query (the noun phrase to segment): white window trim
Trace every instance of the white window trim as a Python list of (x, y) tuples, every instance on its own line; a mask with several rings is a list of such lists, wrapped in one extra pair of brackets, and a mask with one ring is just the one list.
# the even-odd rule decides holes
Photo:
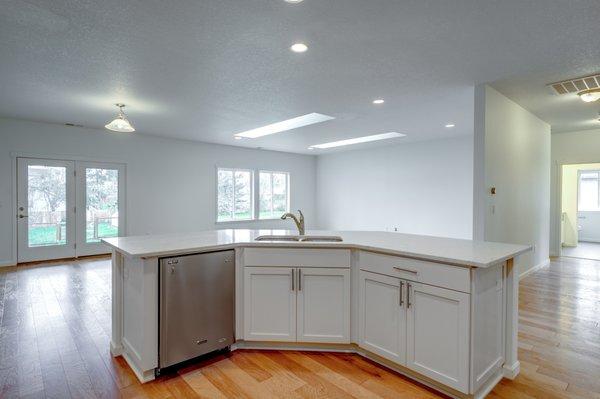
[[(271, 184), (271, 195), (273, 195), (273, 183), (272, 174), (286, 174), (286, 208), (285, 212), (290, 212), (290, 186), (291, 188), (290, 180), (291, 180), (289, 172), (272, 170), (258, 170), (258, 179), (257, 202), (257, 220), (277, 220), (281, 217), (260, 218), (260, 173), (269, 173), (271, 176), (270, 182)], [(271, 213), (273, 213), (272, 210), (273, 202), (271, 197)]]
[[(589, 170), (578, 170), (577, 181), (577, 212), (600, 212), (600, 169), (591, 169)], [(594, 172), (598, 173), (598, 179), (597, 177), (598, 185), (598, 205), (597, 209), (593, 210), (584, 210), (580, 209), (581, 182), (581, 173), (589, 173)]]
[[(255, 169), (241, 168), (221, 167), (217, 166), (215, 169), (215, 224), (248, 222), (256, 220), (256, 211), (255, 196), (256, 198)], [(229, 220), (219, 221), (218, 216), (219, 218), (218, 193), (218, 188), (219, 182), (218, 177), (219, 171), (229, 171), (233, 172), (234, 178), (233, 203), (233, 211), (235, 211), (235, 171), (250, 172), (251, 200), (251, 217), (247, 219), (235, 219)]]
[[(286, 171), (276, 170), (256, 169), (229, 167), (215, 166), (215, 192), (214, 196), (215, 200), (215, 224), (219, 225), (226, 224), (235, 224), (252, 222), (269, 221), (279, 220), (279, 217), (269, 218), (260, 218), (260, 173), (278, 173), (286, 175), (287, 193), (286, 213), (291, 209), (291, 173)], [(219, 171), (241, 171), (250, 172), (251, 178), (251, 201), (252, 217), (249, 219), (240, 219), (219, 221), (218, 207), (218, 187), (219, 183), (218, 176)], [(234, 205), (235, 203), (235, 191), (234, 193)]]

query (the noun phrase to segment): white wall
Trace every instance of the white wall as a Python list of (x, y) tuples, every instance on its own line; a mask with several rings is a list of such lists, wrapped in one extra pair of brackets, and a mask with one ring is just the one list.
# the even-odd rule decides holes
[(559, 256), (560, 236), (560, 193), (561, 187), (560, 183), (561, 165), (568, 164), (595, 163), (600, 161), (600, 129), (573, 132), (552, 134), (551, 141), (551, 231), (550, 239), (551, 251), (552, 256)]
[[(476, 236), (489, 241), (534, 245), (536, 250), (519, 257), (517, 265), (520, 274), (525, 273), (533, 267), (544, 264), (549, 261), (549, 250), (550, 170), (550, 126), (525, 109), (521, 107), (489, 86), (476, 86), (476, 121), (481, 120), (475, 127), (475, 169), (483, 170), (484, 174), (476, 175), (474, 182), (475, 200), (479, 205), (474, 207), (475, 226), (483, 221), (483, 237)], [(491, 195), (490, 187), (496, 187), (496, 195)]]
[(86, 158), (98, 161), (122, 162), (127, 164), (127, 233), (131, 235), (195, 231), (219, 228), (246, 227), (259, 228), (294, 228), (290, 221), (265, 221), (215, 225), (215, 167), (220, 166), (289, 171), (291, 182), (291, 209), (302, 209), (306, 215), (308, 228), (315, 226), (315, 195), (316, 157), (291, 154), (144, 136), (140, 134), (116, 134), (101, 130), (80, 128), (7, 119), (0, 119), (0, 265), (13, 264), (16, 257), (14, 234), (15, 211), (13, 202), (14, 190), (13, 154), (70, 159)]
[(317, 202), (319, 226), (324, 229), (341, 230), (392, 230), (396, 228), (401, 232), (461, 238), (472, 238), (472, 185), (473, 173), (472, 162), (473, 141), (471, 135), (454, 139), (419, 142), (318, 156), (317, 165)]

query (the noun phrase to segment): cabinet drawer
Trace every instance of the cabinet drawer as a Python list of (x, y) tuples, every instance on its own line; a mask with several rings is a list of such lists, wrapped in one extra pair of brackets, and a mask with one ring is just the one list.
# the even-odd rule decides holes
[(351, 263), (351, 257), (350, 250), (342, 249), (333, 249), (273, 248), (245, 248), (243, 254), (243, 265), (248, 266), (275, 267), (317, 267), (340, 268), (349, 268)]
[(394, 256), (378, 254), (364, 251), (359, 252), (359, 265), (361, 270), (363, 270), (399, 278), (451, 289), (468, 293), (470, 292), (470, 269), (461, 267)]

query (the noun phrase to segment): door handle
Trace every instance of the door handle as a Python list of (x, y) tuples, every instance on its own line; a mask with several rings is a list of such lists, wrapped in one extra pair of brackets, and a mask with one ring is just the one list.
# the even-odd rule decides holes
[(291, 277), (291, 290), (294, 291), (295, 291), (295, 269), (292, 269), (291, 272), (292, 272)]
[(401, 267), (392, 267), (396, 270), (402, 272), (406, 272), (411, 273), (417, 275), (418, 275), (418, 272), (413, 270), (400, 268)]
[(404, 282), (400, 281), (399, 292), (399, 306), (402, 307), (403, 305), (403, 288)]
[(26, 218), (29, 216), (24, 214), (20, 214), (19, 213), (18, 218), (23, 219), (21, 218)]
[(410, 300), (410, 296), (411, 284), (409, 283), (407, 283), (407, 309), (410, 308), (411, 305)]

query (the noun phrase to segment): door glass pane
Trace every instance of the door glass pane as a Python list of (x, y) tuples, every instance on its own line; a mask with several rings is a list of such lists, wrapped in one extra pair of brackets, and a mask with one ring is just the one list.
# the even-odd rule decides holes
[(598, 184), (599, 182), (597, 176), (591, 176), (590, 178), (591, 173), (582, 173), (580, 182), (579, 203), (579, 211), (594, 211), (598, 210), (598, 199), (599, 188)]
[(228, 221), (233, 220), (233, 171), (229, 170), (218, 170), (218, 185), (217, 189), (218, 193), (217, 205), (218, 209), (218, 221)]
[(28, 172), (28, 247), (34, 247), (56, 245), (66, 245), (66, 226), (66, 168), (62, 167), (38, 165), (28, 165)]
[(262, 219), (268, 219), (273, 218), (272, 208), (271, 173), (264, 172), (260, 172), (259, 177), (259, 217)]
[(251, 175), (249, 171), (235, 171), (234, 176), (234, 185), (235, 195), (234, 193), (235, 202), (234, 207), (235, 211), (234, 220), (252, 219), (252, 203), (251, 194), (252, 188)]
[(273, 208), (274, 214), (279, 215), (279, 216), (287, 211), (287, 178), (286, 174), (280, 173), (273, 173)]
[(119, 230), (118, 187), (118, 170), (113, 169), (91, 168), (85, 168), (86, 190), (86, 242), (89, 243), (99, 242), (101, 238), (114, 237), (118, 236)]

